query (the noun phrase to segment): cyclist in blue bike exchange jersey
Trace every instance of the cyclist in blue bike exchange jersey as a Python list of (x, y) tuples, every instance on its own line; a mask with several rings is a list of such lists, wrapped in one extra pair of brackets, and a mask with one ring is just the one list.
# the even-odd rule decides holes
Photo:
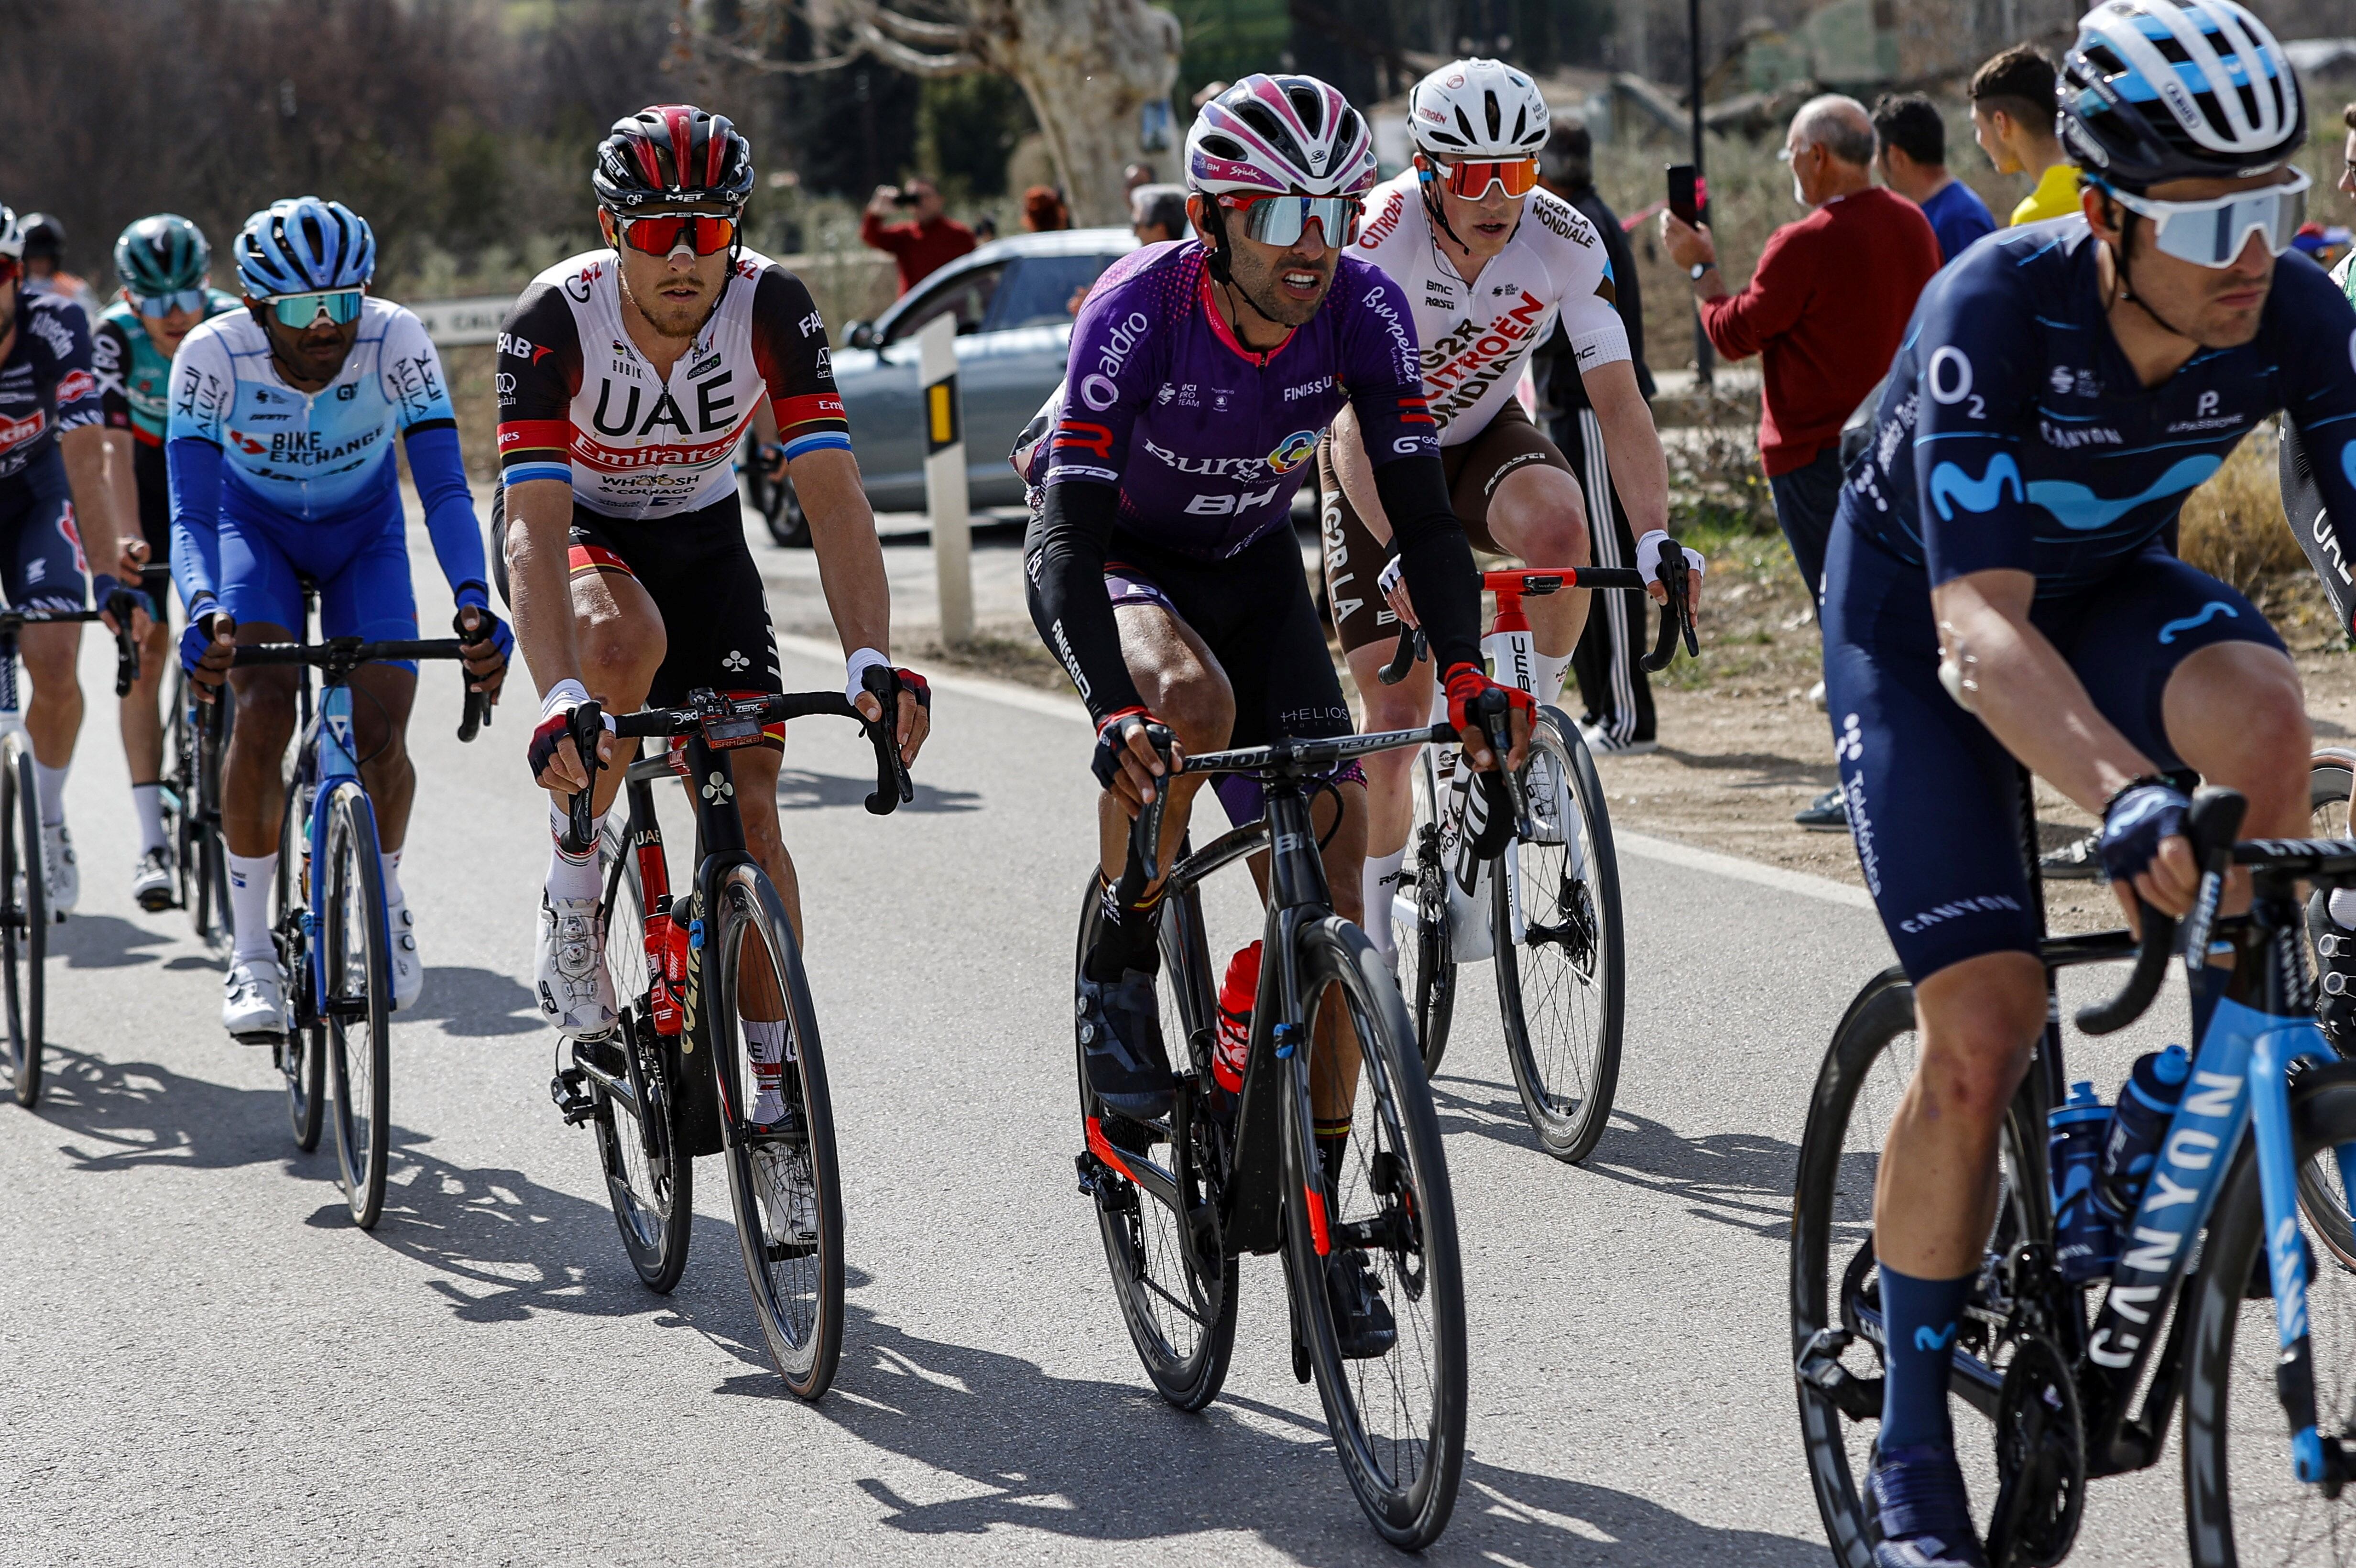
[[(267, 1041), (283, 1030), (284, 984), (273, 947), (268, 910), (284, 800), (279, 769), (295, 722), (296, 670), (287, 666), (228, 669), (237, 643), (298, 641), (304, 631), (303, 578), (317, 583), (323, 635), (407, 640), (418, 635), (392, 437), (402, 433), (436, 556), (455, 594), (459, 631), (487, 625), (491, 635), (466, 661), (469, 684), (496, 699), (512, 637), (489, 610), (484, 553), (440, 363), (420, 321), (407, 310), (368, 294), (376, 245), (367, 223), (339, 204), (308, 197), (280, 201), (249, 219), (234, 246), (247, 310), (213, 318), (189, 334), (174, 360), (167, 432), (172, 496), (173, 571), (189, 613), (182, 661), (203, 685), (232, 684), (237, 709), (221, 786), (236, 946), (225, 985), (224, 1026), (241, 1039)], [(354, 673), (356, 744), (378, 822), (391, 931), (395, 1006), (414, 1002), (423, 972), (397, 870), (415, 783), (403, 738), (417, 678), (413, 664), (374, 663)]]
[[(27, 611), (82, 609), (89, 587), (80, 517), (95, 519), (93, 537), (107, 543), (102, 567), (129, 582), (137, 581), (144, 556), (127, 464), (117, 464), (102, 422), (102, 385), (94, 368), (90, 328), (81, 307), (61, 294), (24, 292), (24, 228), (11, 209), (0, 204), (0, 583), (10, 607)], [(64, 817), (63, 791), (83, 712), (76, 668), (81, 624), (25, 625), (16, 641), (33, 690), (22, 714), (35, 759), (49, 909), (62, 915), (78, 902), (79, 875)]]
[[(2286, 251), (2299, 225), (2307, 177), (2287, 164), (2306, 136), (2298, 88), (2273, 36), (2234, 0), (2112, 0), (2086, 16), (2058, 86), (2061, 129), (2081, 175), (2083, 212), (1986, 240), (1933, 280), (1921, 298), (1879, 406), (1872, 446), (1849, 471), (1829, 545), (1823, 609), (1826, 683), (1842, 784), (1865, 879), (1915, 992), (1921, 1058), (1881, 1156), (1873, 1234), (1885, 1324), (1884, 1405), (1870, 1485), (1881, 1565), (1982, 1564), (1947, 1420), (1948, 1352), (1992, 1222), (2000, 1123), (2047, 1019), (2047, 989), (2019, 841), (2015, 757), (2104, 821), (2100, 858), (2121, 899), (2182, 914), (2199, 881), (2182, 831), (2189, 769), (2249, 797), (2245, 837), (2298, 836), (2308, 827), (2309, 729), (2297, 672), (2268, 624), (2244, 596), (2169, 555), (2161, 540), (2186, 496), (2259, 421), (2281, 411), (2304, 440), (2332, 517), (2356, 517), (2356, 311), (2316, 266)], [(2329, 526), (2306, 543), (2344, 630), (2350, 623), (2349, 540)]]

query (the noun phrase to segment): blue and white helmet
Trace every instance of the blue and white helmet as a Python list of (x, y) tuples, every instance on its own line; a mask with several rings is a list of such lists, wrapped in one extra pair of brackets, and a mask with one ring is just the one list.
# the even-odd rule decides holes
[(2250, 176), (2283, 165), (2306, 141), (2306, 118), (2299, 87), (2281, 47), (2267, 27), (2236, 0), (2107, 0), (2082, 17), (2076, 43), (2065, 58), (2057, 82), (2059, 134), (2072, 163), (2105, 182), (2132, 192), (2174, 179)]
[(16, 214), (4, 204), (0, 204), (0, 257), (20, 261), (24, 255), (25, 240), (23, 226)]
[(371, 279), (376, 259), (376, 243), (369, 223), (339, 203), (307, 196), (280, 200), (249, 217), (232, 246), (239, 275), (247, 296), (257, 299), (364, 286)]

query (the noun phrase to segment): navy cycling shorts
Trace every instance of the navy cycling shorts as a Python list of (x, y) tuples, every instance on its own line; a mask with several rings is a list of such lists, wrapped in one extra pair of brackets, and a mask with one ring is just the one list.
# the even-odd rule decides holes
[(53, 447), (17, 475), (0, 481), (0, 586), (10, 607), (24, 611), (83, 609), (88, 603), (87, 563), (79, 533), (63, 458)]
[[(2000, 741), (1949, 696), (1938, 677), (1939, 647), (1926, 576), (1843, 523), (1836, 525), (1828, 551), (1822, 619), (1826, 705), (1854, 840), (1869, 887), (1905, 973), (1915, 982), (1963, 960), (1998, 951), (2035, 952), (2038, 935), (2020, 847), (2017, 764)], [(2104, 718), (2161, 768), (2182, 765), (2166, 737), (2161, 707), (2167, 681), (2187, 655), (2214, 644), (2237, 640), (2283, 649), (2271, 625), (2242, 594), (2152, 545), (2091, 590), (2035, 604), (2030, 620), (2069, 663)]]
[[(241, 495), (225, 481), (219, 529), (220, 603), (240, 625), (272, 624), (301, 636), (305, 620), (300, 578), (307, 576), (318, 584), (322, 637), (356, 636), (368, 640), (411, 640), (418, 636), (418, 622), (407, 552), (405, 520), (397, 493), (342, 518), (317, 523), (285, 517)], [(400, 667), (416, 671), (412, 661), (397, 661)]]

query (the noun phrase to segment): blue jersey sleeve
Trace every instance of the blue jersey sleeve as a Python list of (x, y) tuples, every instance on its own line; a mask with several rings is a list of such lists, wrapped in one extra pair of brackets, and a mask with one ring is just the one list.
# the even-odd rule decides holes
[(2319, 267), (2287, 254), (2277, 262), (2273, 318), (2283, 325), (2278, 349), (2286, 414), (2296, 431), (2319, 507), (2296, 509), (2293, 522), (2300, 542), (2327, 590), (2343, 630), (2349, 629), (2356, 602), (2356, 545), (2348, 525), (2356, 519), (2356, 307)]
[(2034, 434), (2038, 370), (2034, 308), (2019, 291), (1955, 285), (1997, 275), (1991, 268), (1953, 273), (1926, 290), (1899, 354), (1913, 365), (1912, 453), (1918, 516), (1931, 584), (1987, 570), (2035, 571), (2036, 526), (2020, 466), (2022, 443)]
[(439, 564), (460, 603), (487, 606), (484, 546), (464, 468), (455, 414), (436, 351), (419, 319), (404, 309), (388, 328), (380, 372), (387, 398), (395, 410), (427, 528)]
[(185, 341), (173, 360), (166, 434), (171, 524), (171, 566), (184, 603), (192, 616), (201, 613), (200, 602), (212, 599), (219, 581), (218, 537), (224, 434), (234, 395), (231, 358), (218, 334), (198, 327)]

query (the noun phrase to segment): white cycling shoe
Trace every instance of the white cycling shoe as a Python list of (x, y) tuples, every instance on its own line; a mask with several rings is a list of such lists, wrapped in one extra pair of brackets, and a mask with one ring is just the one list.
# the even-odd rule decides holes
[(391, 944), (390, 963), (393, 989), (393, 1010), (398, 1010), (414, 1004), (423, 989), (423, 968), (415, 936), (415, 918), (404, 901), (389, 904), (387, 913)]
[(42, 827), (43, 850), (48, 912), (53, 921), (70, 913), (78, 903), (80, 887), (77, 859), (67, 827), (62, 822)]
[(134, 900), (143, 911), (159, 912), (171, 907), (177, 895), (176, 872), (170, 849), (164, 845), (145, 850), (135, 867), (132, 887)]
[(761, 1194), (768, 1238), (772, 1243), (799, 1247), (814, 1245), (819, 1241), (818, 1207), (806, 1148), (777, 1143), (755, 1143), (751, 1152), (761, 1171)]
[(604, 952), (604, 933), (597, 899), (552, 900), (544, 895), (538, 927), (534, 985), (543, 1015), (569, 1040), (594, 1037), (611, 1030), (616, 1022), (616, 998)]
[(233, 959), (224, 981), (223, 1024), (229, 1033), (244, 1043), (273, 1043), (285, 1033), (284, 984), (281, 968), (275, 960), (265, 958), (253, 960)]

